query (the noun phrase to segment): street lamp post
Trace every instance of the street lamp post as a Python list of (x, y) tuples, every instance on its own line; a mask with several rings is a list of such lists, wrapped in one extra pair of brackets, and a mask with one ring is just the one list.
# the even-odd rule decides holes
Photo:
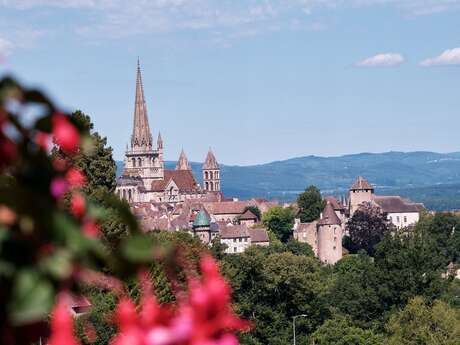
[(307, 317), (307, 315), (303, 314), (299, 315), (293, 316), (293, 345), (296, 345), (296, 329), (295, 324), (296, 318), (301, 317)]

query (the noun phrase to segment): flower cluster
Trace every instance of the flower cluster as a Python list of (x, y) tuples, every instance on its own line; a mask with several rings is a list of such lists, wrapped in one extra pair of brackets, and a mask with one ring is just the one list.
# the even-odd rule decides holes
[[(202, 279), (190, 279), (188, 296), (174, 306), (170, 305), (159, 305), (146, 278), (143, 279), (143, 292), (139, 313), (132, 299), (124, 297), (119, 302), (115, 312), (115, 318), (119, 333), (112, 341), (110, 345), (238, 345), (239, 341), (232, 332), (239, 331), (245, 331), (249, 329), (249, 323), (239, 318), (233, 313), (230, 302), (231, 291), (228, 284), (221, 275), (213, 258), (205, 255), (201, 261)], [(67, 312), (63, 311), (62, 305), (58, 303), (52, 318), (53, 335), (48, 345), (78, 344), (73, 334), (72, 321)]]

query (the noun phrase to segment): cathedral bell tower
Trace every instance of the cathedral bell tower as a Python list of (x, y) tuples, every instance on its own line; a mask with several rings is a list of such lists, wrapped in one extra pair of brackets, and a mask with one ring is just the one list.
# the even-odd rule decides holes
[(218, 163), (210, 147), (206, 159), (202, 167), (203, 177), (203, 187), (205, 191), (212, 192), (220, 192), (221, 188), (220, 173), (220, 168)]
[(145, 190), (150, 190), (153, 181), (163, 179), (164, 175), (163, 148), (163, 142), (160, 134), (158, 138), (157, 148), (154, 148), (152, 142), (152, 135), (149, 127), (146, 104), (144, 96), (140, 64), (138, 59), (137, 67), (137, 71), (134, 114), (133, 129), (129, 146), (126, 151), (124, 165), (124, 176), (141, 177)]

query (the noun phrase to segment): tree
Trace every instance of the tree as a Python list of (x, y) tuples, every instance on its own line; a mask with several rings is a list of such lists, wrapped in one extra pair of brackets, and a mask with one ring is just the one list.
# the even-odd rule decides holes
[(392, 316), (386, 326), (387, 331), (391, 334), (387, 345), (458, 345), (460, 337), (460, 311), (453, 309), (443, 302), (436, 300), (431, 307), (422, 297), (416, 297), (409, 301), (405, 308)]
[(363, 251), (356, 255), (349, 255), (337, 262), (333, 269), (334, 283), (330, 291), (330, 295), (331, 305), (338, 309), (343, 315), (348, 315), (357, 323), (363, 327), (367, 327), (380, 319), (384, 311), (380, 302), (377, 288), (379, 285), (378, 276), (372, 259)]
[(354, 326), (350, 320), (344, 317), (338, 317), (328, 320), (314, 332), (311, 338), (311, 345), (330, 345), (332, 344), (337, 345), (381, 345), (384, 341), (384, 336), (370, 329), (365, 330), (361, 328)]
[(433, 238), (418, 228), (414, 228), (406, 231), (401, 230), (396, 233), (387, 233), (382, 241), (376, 246), (374, 263), (378, 277), (378, 286), (375, 287), (379, 294), (380, 302), (383, 309), (388, 311), (395, 307), (401, 308), (412, 298), (416, 296), (422, 296), (429, 301), (433, 301), (441, 296), (447, 288), (448, 280), (443, 278), (442, 275), (447, 270), (443, 263), (443, 258), (436, 251), (436, 243)]
[(321, 213), (326, 205), (325, 201), (322, 197), (320, 191), (317, 187), (313, 186), (309, 186), (305, 191), (298, 196), (297, 203), (299, 210), (298, 214), (302, 222), (311, 222), (319, 218)]
[(83, 171), (87, 179), (86, 184), (82, 190), (97, 202), (104, 201), (105, 194), (114, 192), (116, 185), (116, 165), (112, 155), (113, 151), (111, 147), (107, 147), (107, 138), (99, 136), (99, 133), (94, 131), (94, 127), (90, 117), (78, 109), (70, 115), (71, 119), (80, 127), (91, 134), (84, 144), (91, 147), (89, 150), (81, 150), (76, 155), (69, 156), (56, 146), (53, 150), (53, 158), (60, 157), (70, 161), (71, 165), (78, 168)]
[(374, 247), (381, 241), (384, 236), (390, 229), (390, 224), (386, 214), (381, 211), (380, 208), (376, 207), (369, 203), (364, 203), (353, 215), (351, 219), (347, 223), (346, 227), (354, 247), (353, 249), (364, 249), (368, 254), (372, 256), (374, 252)]
[(116, 183), (116, 165), (112, 155), (113, 149), (107, 146), (107, 139), (100, 136), (98, 132), (94, 131), (94, 126), (91, 121), (91, 117), (79, 110), (74, 112), (70, 115), (71, 119), (81, 128), (82, 128), (90, 134), (87, 139), (85, 145), (91, 148), (88, 150), (81, 150), (77, 154), (70, 156), (57, 147), (54, 148), (52, 154), (54, 158), (59, 158), (69, 160), (71, 165), (80, 169), (84, 174), (86, 178), (86, 184), (82, 191), (96, 204), (105, 207), (106, 216), (103, 222), (100, 223), (104, 242), (112, 248), (116, 247), (120, 240), (127, 235), (127, 228), (117, 213), (107, 202), (107, 197), (115, 191)]
[(270, 209), (264, 214), (262, 218), (265, 226), (276, 235), (278, 239), (285, 244), (292, 235), (294, 220), (295, 217), (292, 208), (285, 208), (278, 206)]
[(272, 252), (267, 248), (254, 246), (249, 248), (239, 256), (229, 255), (224, 258), (223, 271), (230, 281), (234, 292), (235, 307), (239, 314), (253, 321), (255, 327), (249, 335), (244, 337), (244, 344), (265, 344), (282, 345), (290, 343), (292, 339), (292, 317), (301, 314), (309, 315), (296, 321), (299, 344), (306, 344), (306, 337), (314, 331), (328, 316), (327, 302), (325, 292), (328, 288), (329, 284), (319, 262), (316, 258), (303, 255), (295, 255), (288, 251), (280, 252)]
[(245, 207), (242, 213), (246, 212), (248, 210), (252, 212), (257, 218), (257, 221), (260, 221), (262, 218), (262, 214), (259, 208), (255, 205), (250, 205)]

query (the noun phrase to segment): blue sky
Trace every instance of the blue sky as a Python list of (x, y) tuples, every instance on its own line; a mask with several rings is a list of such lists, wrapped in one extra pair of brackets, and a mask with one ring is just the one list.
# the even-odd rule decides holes
[(161, 130), (168, 159), (177, 159), (182, 146), (191, 160), (202, 162), (210, 145), (220, 162), (227, 164), (253, 164), (306, 155), (335, 155), (362, 152), (429, 150), (443, 152), (460, 151), (460, 0), (232, 0), (0, 0), (0, 74), (12, 73), (28, 84), (43, 86), (66, 110), (81, 109), (92, 117), (98, 131), (107, 136), (117, 159), (121, 159), (131, 131), (134, 96), (136, 59), (140, 56), (150, 123), (154, 136)]

